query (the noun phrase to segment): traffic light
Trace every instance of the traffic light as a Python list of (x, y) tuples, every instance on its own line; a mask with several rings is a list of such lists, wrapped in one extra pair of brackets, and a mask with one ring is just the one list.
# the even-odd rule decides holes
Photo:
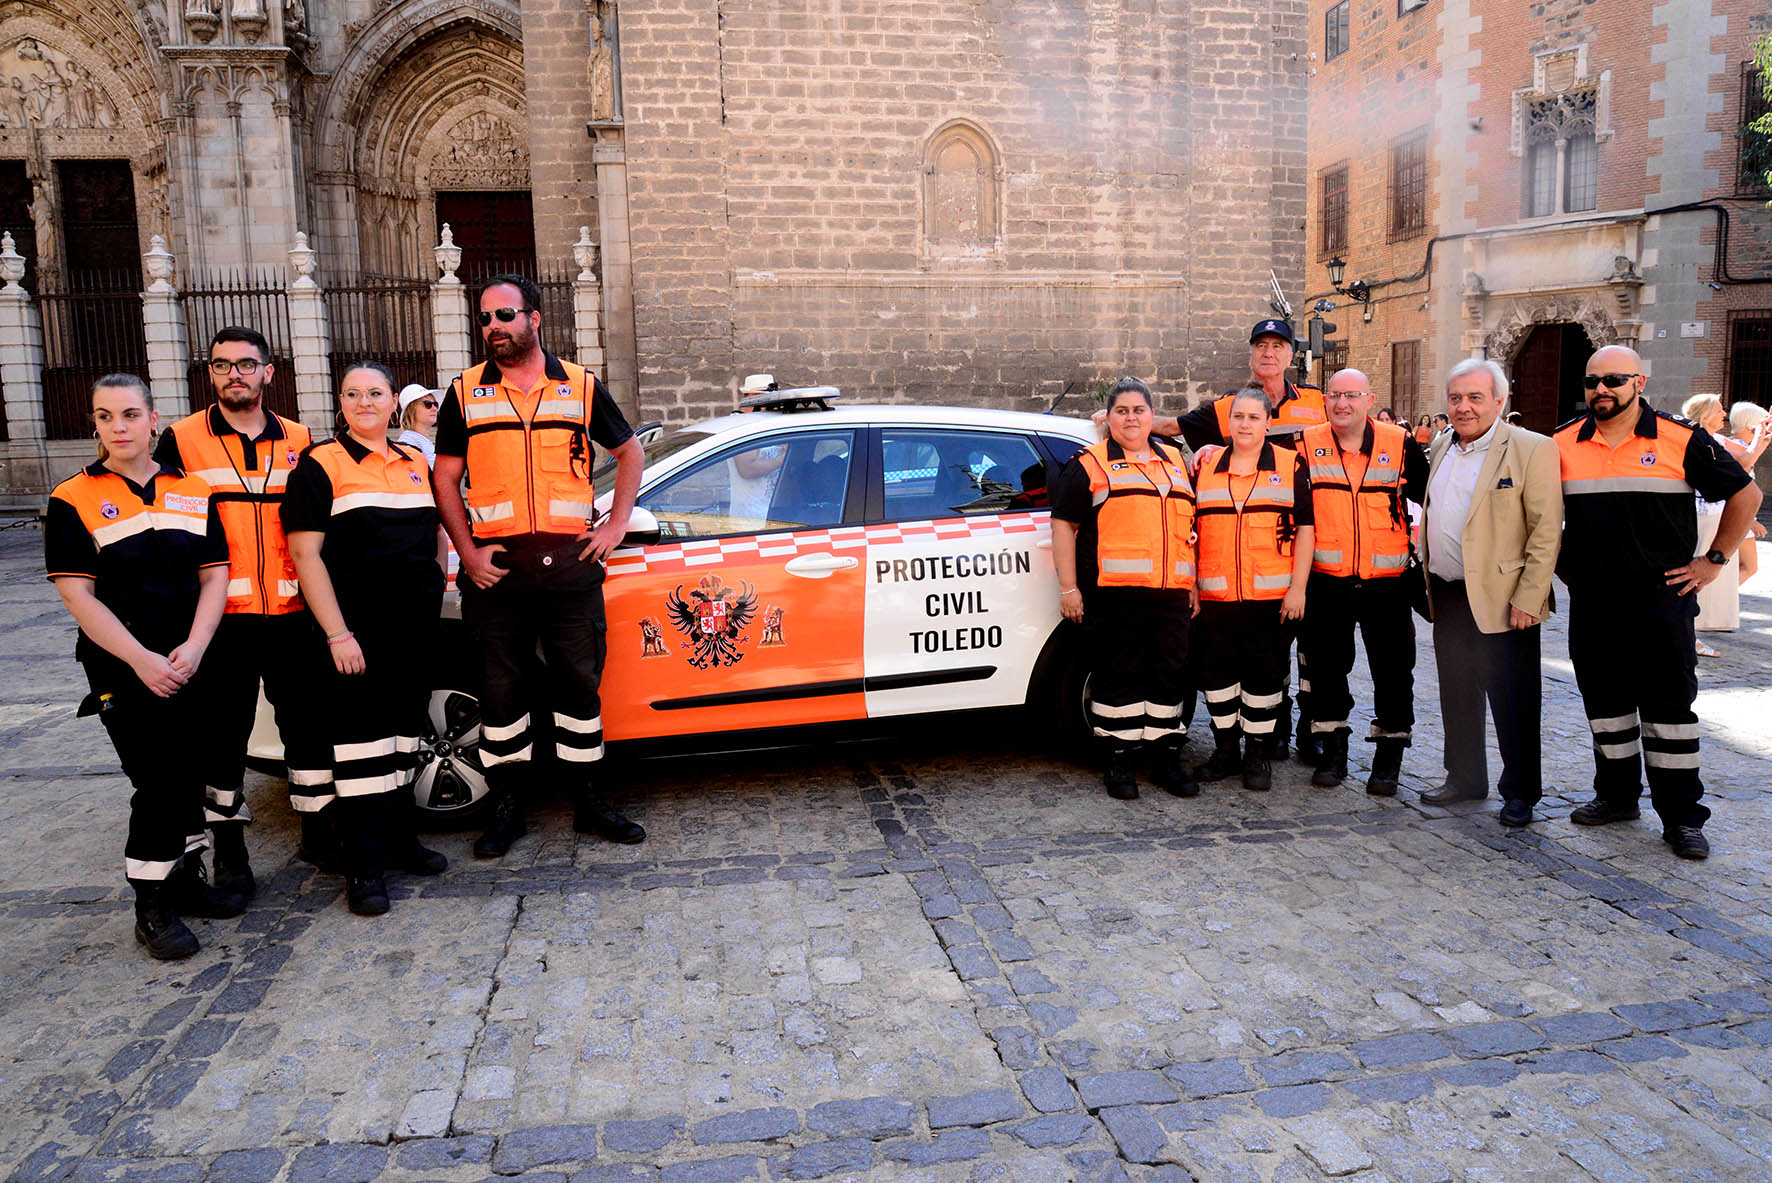
[(1337, 330), (1337, 325), (1318, 316), (1313, 316), (1309, 322), (1309, 351), (1314, 356), (1321, 356), (1326, 352), (1329, 336)]

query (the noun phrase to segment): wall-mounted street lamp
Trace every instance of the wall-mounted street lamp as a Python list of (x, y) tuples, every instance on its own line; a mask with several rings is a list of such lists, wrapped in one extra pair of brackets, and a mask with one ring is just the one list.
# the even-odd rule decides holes
[(1371, 303), (1371, 291), (1367, 283), (1357, 279), (1351, 284), (1344, 286), (1347, 263), (1338, 254), (1328, 261), (1327, 266), (1331, 283), (1335, 291), (1348, 297), (1361, 305), (1363, 321), (1370, 322), (1372, 318)]

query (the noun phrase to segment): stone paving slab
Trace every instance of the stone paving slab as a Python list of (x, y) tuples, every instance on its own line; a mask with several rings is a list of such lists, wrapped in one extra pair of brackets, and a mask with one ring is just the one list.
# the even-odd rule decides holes
[(1414, 798), (1438, 779), (1431, 650), (1423, 639), (1417, 706), (1424, 720), (1399, 799), (1309, 786), (1298, 764), (1282, 765), (1269, 795), (1212, 785), (1198, 800), (1108, 801), (1088, 773), (1032, 750), (1016, 724), (915, 726), (892, 743), (648, 764), (621, 794), (652, 834), (637, 850), (576, 837), (560, 802), (538, 806), (530, 836), (495, 864), (468, 858), (469, 835), (436, 836), (455, 866), (437, 880), (394, 879), (394, 913), (368, 921), (344, 910), (339, 883), (293, 860), (296, 827), (278, 782), (254, 776), (252, 848), (265, 890), (239, 920), (195, 923), (205, 951), (173, 967), (140, 955), (118, 866), (127, 795), (112, 752), (71, 706), (83, 690), (66, 618), (38, 574), (34, 531), (0, 532), (0, 621), (9, 625), (0, 691), (0, 923), (9, 957), (0, 967), (0, 1171), (22, 1183), (466, 1183), (828, 1179), (930, 1183), (1042, 1180), (1758, 1180), (1772, 1177), (1772, 849), (1766, 841), (1772, 597), (1746, 596), (1742, 632), (1710, 639), (1727, 655), (1700, 670), (1715, 858), (1695, 865), (1670, 858), (1652, 820), (1587, 832), (1566, 822), (1592, 770), (1557, 622), (1546, 635), (1546, 764), (1555, 790), (1528, 832), (1501, 832), (1491, 802), (1434, 810)]

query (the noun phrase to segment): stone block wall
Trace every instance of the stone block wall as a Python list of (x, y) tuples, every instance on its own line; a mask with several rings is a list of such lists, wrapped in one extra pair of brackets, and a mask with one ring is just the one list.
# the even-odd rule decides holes
[(538, 266), (545, 270), (563, 268), (571, 262), (571, 247), (582, 225), (597, 226), (596, 178), (585, 127), (593, 112), (588, 67), (591, 50), (589, 15), (581, 1), (527, 0), (522, 3), (523, 45), (530, 181)]
[[(634, 0), (623, 5), (624, 75), (641, 400), (645, 413), (683, 421), (729, 406), (743, 371), (841, 385), (858, 397), (1020, 405), (1056, 396), (1066, 384), (1137, 372), (1174, 395), (1232, 384), (1246, 371), (1248, 324), (1265, 313), (1270, 266), (1295, 299), (1303, 294), (1305, 0), (1157, 0), (1092, 7), (1000, 0), (957, 9), (895, 0), (833, 6), (758, 0)], [(981, 188), (961, 195), (962, 216), (975, 216), (975, 201), (995, 205), (982, 233), (959, 245), (931, 234), (932, 203), (950, 199), (930, 178), (932, 136), (962, 120), (989, 154)]]

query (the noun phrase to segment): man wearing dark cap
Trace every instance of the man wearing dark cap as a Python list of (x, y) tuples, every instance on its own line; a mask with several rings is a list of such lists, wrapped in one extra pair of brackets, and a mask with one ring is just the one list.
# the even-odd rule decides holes
[[(1327, 422), (1321, 389), (1308, 385), (1294, 385), (1285, 376), (1294, 359), (1295, 343), (1290, 325), (1282, 319), (1266, 319), (1255, 324), (1250, 335), (1250, 385), (1262, 387), (1269, 395), (1271, 416), (1268, 434), (1271, 441), (1291, 445), (1306, 427)], [(1231, 399), (1229, 395), (1207, 401), (1181, 417), (1156, 417), (1152, 433), (1183, 438), (1191, 448), (1228, 444), (1227, 428)]]

